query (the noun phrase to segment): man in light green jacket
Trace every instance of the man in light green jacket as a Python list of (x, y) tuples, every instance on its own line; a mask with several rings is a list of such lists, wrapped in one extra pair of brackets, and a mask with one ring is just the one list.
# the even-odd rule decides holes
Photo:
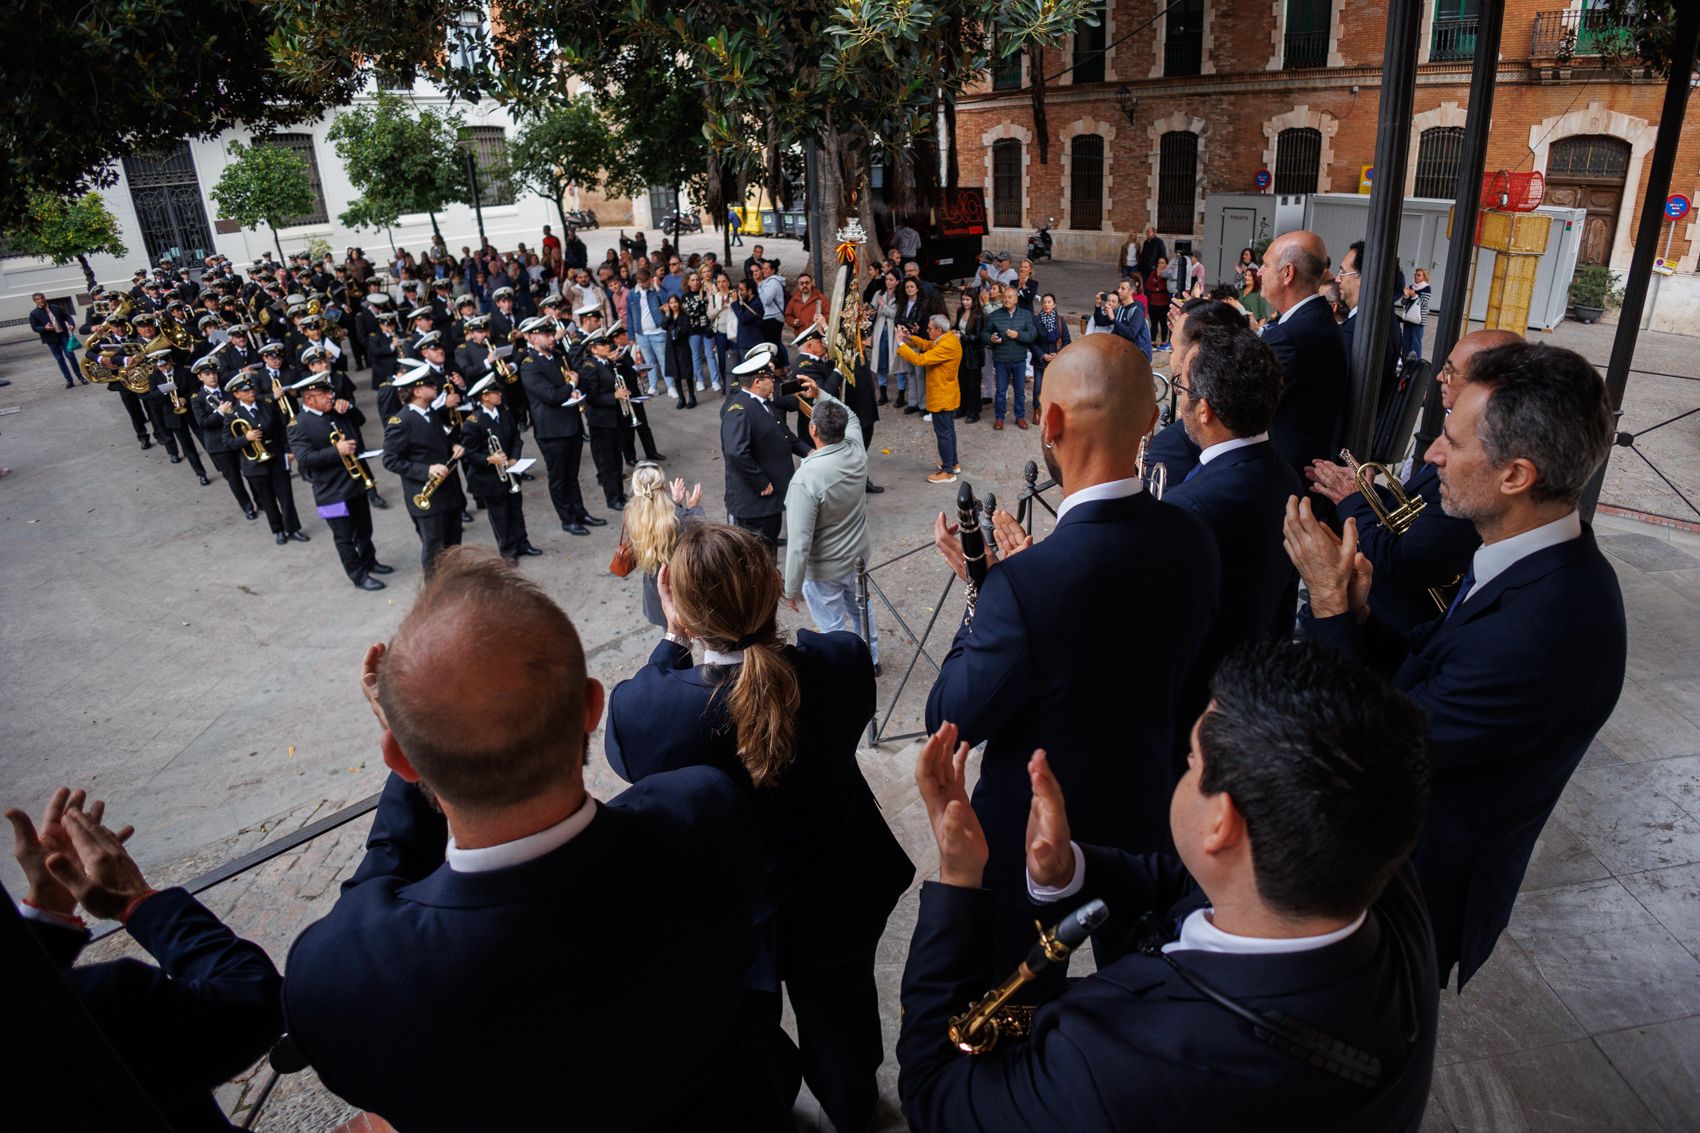
[(788, 534), (784, 571), (784, 595), (789, 606), (796, 611), (800, 597), (806, 604), (819, 631), (850, 630), (866, 638), (877, 676), (879, 669), (879, 653), (871, 603), (868, 609), (866, 633), (861, 633), (857, 602), (857, 559), (866, 560), (872, 549), (867, 523), (867, 455), (857, 417), (844, 404), (805, 378), (803, 394), (815, 400), (808, 433), (815, 449), (803, 459), (788, 487), (785, 503)]

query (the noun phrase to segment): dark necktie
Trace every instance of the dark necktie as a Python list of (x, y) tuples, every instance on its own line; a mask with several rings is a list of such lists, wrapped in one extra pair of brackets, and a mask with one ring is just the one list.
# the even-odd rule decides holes
[(1448, 620), (1461, 605), (1471, 591), (1475, 582), (1473, 564), (1466, 572), (1463, 577), (1458, 591), (1448, 608), (1444, 620)]
[(1191, 468), (1183, 478), (1183, 483), (1188, 482), (1200, 473), (1204, 465), (1200, 463)]

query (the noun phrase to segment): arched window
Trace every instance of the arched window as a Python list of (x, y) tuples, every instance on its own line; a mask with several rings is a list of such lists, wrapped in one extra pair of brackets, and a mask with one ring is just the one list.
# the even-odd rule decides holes
[(1314, 128), (1290, 128), (1280, 132), (1277, 138), (1276, 159), (1273, 188), (1275, 193), (1281, 195), (1311, 194), (1318, 191), (1321, 149), (1321, 131)]
[(1166, 233), (1191, 233), (1195, 225), (1195, 199), (1197, 179), (1198, 136), (1190, 131), (1171, 131), (1160, 137), (1157, 224), (1159, 230)]
[(486, 206), (512, 205), (516, 200), (515, 192), (508, 176), (507, 167), (505, 129), (499, 126), (475, 126), (465, 129), (460, 144), (473, 153), (480, 185), (481, 203)]
[(1075, 84), (1106, 81), (1107, 33), (1107, 0), (1097, 0), (1090, 11), (1096, 20), (1095, 26), (1082, 23), (1077, 25), (1073, 45), (1071, 82)]
[(1547, 177), (1601, 178), (1615, 180), (1626, 178), (1631, 147), (1628, 142), (1619, 138), (1603, 135), (1587, 135), (1567, 138), (1553, 144), (1550, 151), (1546, 173)]
[(1022, 222), (1022, 160), (1021, 141), (1014, 139), (1003, 139), (994, 143), (992, 150), (993, 225), (997, 227), (1020, 227)]
[(1435, 127), (1423, 131), (1420, 135), (1414, 189), (1414, 196), (1452, 200), (1456, 191), (1464, 138), (1463, 127)]
[(1095, 134), (1083, 134), (1074, 136), (1070, 143), (1071, 177), (1070, 206), (1070, 225), (1072, 229), (1101, 230), (1103, 218), (1104, 138)]
[(312, 135), (307, 133), (283, 133), (256, 140), (290, 151), (302, 159), (307, 166), (315, 203), (314, 208), (308, 213), (283, 219), (279, 223), (280, 228), (312, 224), (324, 224), (328, 222), (328, 211), (322, 187)]

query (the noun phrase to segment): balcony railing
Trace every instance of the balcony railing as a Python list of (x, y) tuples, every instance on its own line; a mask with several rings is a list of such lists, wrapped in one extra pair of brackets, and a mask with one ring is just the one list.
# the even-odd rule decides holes
[(1632, 30), (1612, 20), (1609, 13), (1602, 10), (1565, 10), (1536, 13), (1530, 57), (1540, 59), (1552, 58), (1562, 60), (1576, 57), (1609, 55), (1628, 56), (1635, 54), (1636, 46)]
[(1479, 17), (1475, 15), (1437, 18), (1433, 29), (1430, 56), (1431, 61), (1469, 60), (1474, 56)]
[(1325, 31), (1287, 32), (1284, 37), (1283, 69), (1308, 69), (1325, 67), (1327, 63), (1329, 33)]
[(1170, 32), (1165, 39), (1164, 75), (1169, 76), (1186, 76), (1201, 74), (1203, 32), (1199, 31)]

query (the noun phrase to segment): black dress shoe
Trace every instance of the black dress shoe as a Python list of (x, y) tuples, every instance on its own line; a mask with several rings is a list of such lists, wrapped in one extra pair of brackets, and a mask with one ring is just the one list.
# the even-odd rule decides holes
[(873, 666), (873, 673), (876, 678), (882, 675), (882, 665), (876, 661)]
[(618, 500), (608, 501), (605, 505), (610, 509), (616, 511), (622, 511), (624, 506), (622, 502)]
[(277, 533), (275, 536), (275, 541), (277, 545), (282, 546), (287, 545), (288, 541), (289, 541), (288, 536), (282, 533)]
[(373, 493), (369, 495), (369, 502), (372, 507), (380, 509), (386, 509), (388, 505), (381, 495)]
[(578, 536), (589, 536), (589, 529), (577, 522), (563, 524), (563, 531), (570, 534)]
[(170, 462), (174, 464), (181, 463), (183, 462), (183, 457), (179, 454), (172, 454), (170, 457)]
[(913, 415), (921, 412), (921, 409), (919, 405), (910, 405), (905, 410), (905, 415)]
[(142, 439), (140, 442), (141, 449), (145, 451), (150, 449), (154, 446), (151, 441), (147, 439)]
[(539, 556), (544, 553), (542, 550), (526, 542), (519, 550), (519, 554), (525, 556)]
[(210, 485), (210, 481), (208, 477), (203, 474), (198, 477), (201, 486), (206, 486)]
[(368, 591), (381, 590), (385, 588), (385, 583), (370, 577), (366, 577), (354, 583), (357, 588)]
[(872, 481), (868, 481), (865, 488), (866, 494), (880, 494), (885, 491), (884, 487), (873, 483)]
[(523, 472), (519, 474), (521, 481), (535, 481), (536, 478), (528, 472)]
[(288, 539), (298, 542), (306, 542), (310, 541), (310, 537), (305, 533), (301, 531), (289, 532)]
[(244, 515), (247, 520), (252, 521), (257, 518), (257, 511), (250, 509), (244, 509)]
[(584, 525), (592, 527), (599, 527), (607, 525), (607, 520), (600, 517), (586, 515), (581, 517), (579, 522)]
[(971, 414), (964, 418), (964, 424), (975, 424), (981, 419), (978, 413), (974, 414)]
[(667, 459), (666, 454), (654, 453), (646, 456), (646, 460), (657, 463)]
[(461, 518), (463, 525), (470, 524), (473, 522), (473, 515), (468, 511), (464, 510), (461, 514)]
[(368, 567), (369, 574), (386, 575), (393, 573), (394, 568), (388, 565), (375, 562)]

